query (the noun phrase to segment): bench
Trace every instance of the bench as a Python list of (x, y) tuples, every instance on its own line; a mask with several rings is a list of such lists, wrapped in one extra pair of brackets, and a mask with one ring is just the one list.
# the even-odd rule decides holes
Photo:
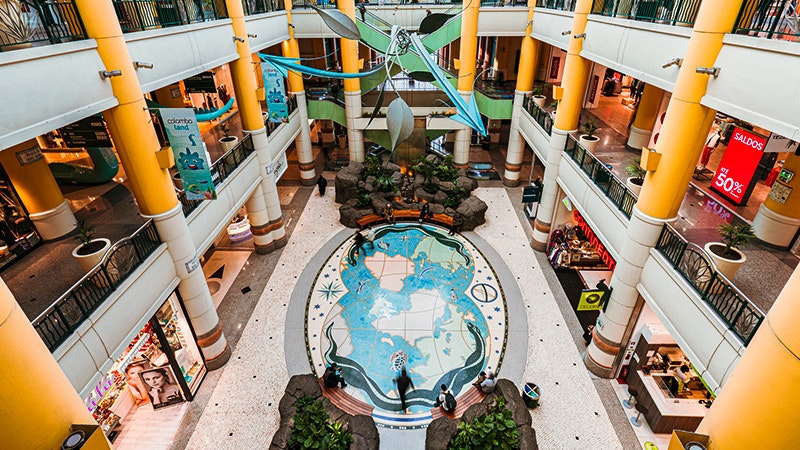
[[(358, 225), (362, 228), (386, 222), (386, 219), (382, 216), (375, 214), (368, 214), (357, 220)], [(420, 211), (408, 209), (406, 210), (395, 210), (395, 220), (419, 220)], [(433, 214), (433, 216), (428, 218), (428, 221), (450, 228), (453, 224), (453, 218), (446, 214)]]
[(471, 405), (481, 402), (485, 397), (487, 395), (472, 385), (468, 391), (457, 398), (457, 404), (455, 410), (451, 412), (445, 412), (441, 407), (437, 407), (430, 410), (433, 420), (443, 416), (453, 419), (460, 417)]
[(371, 417), (374, 407), (366, 403), (355, 398), (339, 387), (329, 388), (325, 386), (322, 378), (321, 377), (317, 379), (323, 395), (331, 401), (335, 406), (349, 414), (356, 415), (363, 414)]

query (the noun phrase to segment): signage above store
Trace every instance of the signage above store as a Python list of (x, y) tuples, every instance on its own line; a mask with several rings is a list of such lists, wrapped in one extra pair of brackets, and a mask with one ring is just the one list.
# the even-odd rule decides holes
[(605, 291), (598, 289), (584, 289), (582, 291), (576, 311), (588, 311), (601, 310), (604, 302), (603, 301)]
[(112, 143), (106, 128), (104, 120), (100, 116), (86, 118), (66, 126), (60, 129), (60, 133), (67, 147), (80, 148), (114, 147)]
[(187, 93), (217, 93), (217, 91), (214, 79), (214, 73), (207, 71), (200, 74), (184, 79), (184, 88)]
[(737, 205), (742, 205), (746, 203), (756, 181), (754, 174), (763, 155), (766, 142), (765, 138), (751, 132), (735, 127), (731, 138), (724, 155), (714, 176), (711, 185), (711, 189), (725, 197)]
[(24, 166), (32, 164), (43, 159), (43, 155), (38, 145), (34, 145), (27, 149), (16, 152), (17, 159), (21, 166)]
[(764, 151), (765, 153), (782, 152), (794, 152), (798, 150), (798, 142), (789, 139), (781, 135), (772, 132), (765, 146)]

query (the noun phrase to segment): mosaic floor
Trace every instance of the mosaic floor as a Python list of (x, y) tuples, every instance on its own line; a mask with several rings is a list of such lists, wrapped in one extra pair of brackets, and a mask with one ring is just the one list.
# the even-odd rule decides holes
[[(375, 228), (375, 245), (366, 244), (359, 252), (352, 238), (347, 240), (330, 255), (319, 270), (308, 296), (305, 313), (307, 351), (310, 365), (317, 376), (321, 376), (327, 364), (335, 361), (343, 370), (348, 394), (374, 407), (373, 418), (382, 426), (407, 428), (428, 425), (440, 384), (446, 384), (457, 396), (467, 390), (483, 369), (499, 372), (504, 354), (508, 329), (508, 315), (502, 288), (493, 269), (476, 247), (461, 235), (450, 236), (445, 229), (426, 224), (407, 223)], [(403, 413), (394, 381), (405, 366), (415, 388), (407, 394), (407, 411)]]

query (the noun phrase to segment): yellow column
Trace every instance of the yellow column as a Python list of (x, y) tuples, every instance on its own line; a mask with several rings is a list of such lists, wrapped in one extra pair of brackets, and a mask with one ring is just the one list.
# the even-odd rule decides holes
[(797, 405), (800, 400), (800, 390), (796, 381), (800, 378), (800, 329), (795, 321), (800, 313), (800, 268), (796, 268), (727, 381), (696, 432), (711, 436), (709, 450), (779, 449), (797, 448), (798, 433), (797, 428), (798, 413)]
[[(463, 2), (462, 9), (462, 25), (459, 43), (458, 93), (467, 101), (472, 94), (476, 71), (476, 65), (478, 38), (478, 21), (480, 2), (476, 0)], [(453, 163), (456, 167), (463, 168), (469, 164), (470, 140), (472, 132), (470, 128), (464, 127), (455, 132), (454, 153)]]
[(0, 154), (0, 162), (8, 175), (22, 203), (28, 211), (30, 219), (35, 225), (44, 240), (61, 238), (74, 230), (76, 220), (55, 179), (46, 162), (43, 158), (33, 163), (23, 165), (17, 157), (18, 153), (28, 151), (40, 151), (35, 138), (4, 150)]
[(521, 43), (519, 63), (517, 69), (517, 75), (515, 95), (512, 110), (511, 124), (505, 164), (505, 170), (503, 180), (504, 185), (511, 187), (517, 186), (519, 182), (521, 164), (524, 154), (524, 148), (525, 142), (519, 131), (519, 122), (524, 98), (532, 92), (537, 62), (538, 42), (531, 38), (532, 24), (536, 0), (528, 0), (528, 20), (524, 36)]
[(179, 287), (187, 312), (197, 334), (198, 344), (202, 347), (208, 369), (220, 368), (230, 355), (230, 349), (223, 333), (212, 299), (201, 270), (188, 271), (187, 263), (196, 261), (197, 252), (172, 184), (168, 170), (160, 167), (156, 154), (160, 147), (126, 43), (112, 3), (108, 1), (75, 0), (88, 36), (97, 42), (97, 51), (107, 70), (119, 70), (122, 75), (108, 79), (119, 104), (103, 113), (141, 212), (143, 216), (153, 218), (160, 236), (167, 245), (177, 274), (180, 279)]
[(715, 112), (701, 105), (700, 100), (706, 91), (710, 75), (696, 73), (696, 67), (712, 67), (722, 46), (723, 38), (732, 28), (743, 0), (705, 0), (701, 4), (689, 43), (659, 135), (655, 150), (663, 155), (655, 171), (648, 173), (633, 212), (610, 285), (614, 290), (607, 307), (598, 319), (593, 338), (583, 358), (587, 368), (597, 376), (614, 377), (621, 362), (626, 335), (637, 319), (632, 316), (638, 296), (637, 286), (650, 250), (656, 243), (664, 223), (674, 218), (681, 203)]
[[(302, 76), (296, 72), (288, 72), (289, 89), (294, 95), (297, 102), (298, 113), (297, 118), (300, 122), (300, 132), (295, 142), (301, 179), (301, 184), (308, 186), (316, 183), (315, 164), (310, 134), (307, 105)], [(287, 15), (289, 39), (282, 43), (283, 56), (296, 58), (300, 56), (298, 43), (294, 35), (294, 28), (292, 22), (292, 0), (284, 0), (285, 7)]]
[[(72, 424), (96, 425), (95, 421), (54, 358), (43, 342), (3, 281), (0, 280), (0, 374), (0, 427), (3, 437), (2, 448), (17, 449), (31, 448), (44, 449), (59, 449)], [(98, 429), (99, 436), (93, 437), (91, 446), (85, 445), (87, 449), (111, 449), (110, 445)]]
[[(361, 117), (362, 113), (360, 83), (360, 79), (345, 79), (344, 84), (345, 107), (349, 153), (350, 161), (364, 162), (364, 152), (363, 131), (355, 129), (355, 120)], [(357, 41), (341, 38), (340, 43), (342, 67), (344, 73), (359, 73), (359, 45)], [(355, 11), (354, 0), (338, 0), (337, 5), (340, 11), (355, 21)]]
[(760, 206), (753, 223), (756, 234), (759, 239), (773, 245), (785, 248), (792, 244), (792, 240), (800, 226), (800, 157), (790, 152), (783, 167), (795, 174), (789, 182), (783, 182), (776, 180), (771, 189), (781, 189), (785, 186), (792, 188), (792, 192), (785, 199), (782, 203), (768, 196)]
[(629, 138), (626, 145), (638, 151), (643, 147), (648, 145), (658, 113), (663, 96), (664, 91), (653, 85), (645, 84), (639, 104), (637, 108), (635, 117), (630, 130)]
[(547, 161), (545, 161), (544, 186), (541, 200), (534, 225), (531, 247), (538, 251), (545, 251), (547, 246), (559, 190), (557, 179), (562, 152), (567, 140), (567, 135), (577, 128), (589, 73), (590, 62), (580, 56), (583, 38), (574, 39), (574, 36), (584, 33), (587, 20), (592, 4), (592, 0), (578, 0), (575, 9), (571, 31), (566, 59), (561, 87), (563, 91), (562, 98), (558, 105), (556, 117), (552, 132)]

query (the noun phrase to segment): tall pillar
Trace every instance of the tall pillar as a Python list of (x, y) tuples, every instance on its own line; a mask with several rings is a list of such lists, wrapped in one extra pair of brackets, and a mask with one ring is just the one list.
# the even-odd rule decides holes
[[(226, 0), (228, 15), (232, 22), (234, 36), (243, 38), (244, 42), (234, 41), (239, 57), (230, 63), (234, 92), (243, 128), (252, 138), (253, 144), (260, 166), (264, 168), (261, 185), (256, 190), (261, 190), (265, 201), (259, 204), (265, 209), (247, 209), (254, 238), (254, 246), (256, 253), (265, 254), (285, 245), (287, 239), (274, 174), (272, 170), (272, 162), (279, 154), (271, 152), (268, 147), (268, 140), (260, 106), (256, 93), (257, 84), (252, 67), (252, 59), (242, 3), (238, 0)], [(257, 204), (250, 204), (255, 208)]]
[(35, 150), (40, 150), (35, 138), (4, 150), (0, 154), (0, 162), (8, 175), (22, 203), (28, 212), (29, 216), (44, 240), (50, 240), (60, 238), (75, 230), (76, 219), (46, 162), (43, 158), (35, 162), (23, 165), (17, 157), (17, 153)]
[[(309, 186), (315, 184), (316, 177), (314, 160), (309, 129), (307, 104), (302, 76), (297, 73), (289, 71), (288, 76), (289, 91), (295, 96), (298, 113), (297, 119), (300, 123), (300, 132), (295, 141), (302, 185)], [(289, 39), (282, 42), (282, 52), (285, 57), (299, 58), (299, 49), (297, 41), (294, 35), (294, 27), (292, 23), (292, 0), (284, 0), (285, 7), (287, 16)]]
[[(4, 282), (0, 279), (0, 348), (0, 398), (0, 421), (3, 432), (3, 448), (28, 448), (57, 449), (71, 432), (70, 428), (72, 424), (96, 425), (95, 421), (56, 361), (39, 336)], [(110, 445), (99, 429), (94, 433), (100, 436), (91, 438), (91, 446), (84, 444), (84, 449), (111, 449)]]
[(522, 109), (523, 99), (532, 92), (537, 63), (536, 59), (538, 52), (538, 43), (530, 35), (532, 28), (532, 23), (536, 1), (528, 0), (528, 20), (523, 39), (522, 37), (515, 94), (512, 109), (512, 114), (507, 151), (503, 184), (512, 188), (518, 185), (525, 144), (524, 140), (519, 131), (519, 120)]
[[(361, 117), (362, 113), (360, 79), (344, 79), (344, 95), (348, 141), (350, 161), (364, 162), (364, 144), (363, 131), (355, 128), (355, 120)], [(358, 50), (359, 42), (354, 40), (340, 38), (341, 59), (343, 72), (348, 73), (359, 73), (359, 55)], [(354, 0), (340, 0), (336, 2), (340, 11), (355, 21), (355, 11)]]
[(630, 129), (630, 134), (626, 146), (639, 151), (644, 147), (648, 145), (657, 117), (664, 91), (653, 85), (646, 83), (636, 111), (634, 120)]
[[(458, 92), (467, 102), (473, 92), (473, 87), (476, 74), (476, 65), (478, 38), (477, 34), (478, 28), (478, 18), (480, 5), (479, 1), (463, 2), (462, 24), (459, 51)], [(455, 135), (453, 164), (457, 167), (466, 167), (469, 162), (471, 128), (467, 127), (456, 131)]]
[(797, 448), (797, 426), (798, 414), (796, 406), (800, 400), (800, 390), (796, 384), (800, 376), (800, 327), (797, 327), (796, 318), (800, 313), (800, 268), (796, 268), (748, 346), (705, 417), (696, 432), (710, 436), (709, 450), (745, 449), (782, 449)]
[(120, 105), (103, 112), (138, 205), (143, 216), (153, 218), (159, 234), (166, 243), (180, 281), (179, 290), (206, 360), (207, 367), (212, 370), (222, 366), (230, 356), (230, 349), (224, 334), (202, 271), (195, 269), (189, 272), (186, 263), (196, 260), (197, 254), (187, 224), (181, 212), (167, 168), (161, 168), (155, 154), (160, 147), (127, 46), (111, 2), (98, 2), (91, 0), (76, 0), (77, 5), (89, 37), (96, 40), (98, 52), (107, 70), (120, 70), (122, 75), (108, 79)]
[(577, 129), (589, 74), (590, 62), (580, 56), (583, 40), (572, 37), (584, 32), (592, 4), (592, 0), (578, 0), (575, 10), (567, 54), (562, 81), (563, 95), (558, 105), (556, 117), (551, 136), (550, 147), (545, 165), (545, 169), (543, 181), (544, 186), (541, 200), (535, 221), (531, 246), (535, 250), (544, 252), (546, 249), (554, 213), (556, 208), (558, 189), (557, 178), (562, 152), (565, 146), (568, 135)]
[(696, 73), (696, 67), (712, 67), (722, 46), (723, 36), (732, 29), (742, 1), (707, 0), (702, 3), (666, 114), (655, 149), (662, 157), (656, 169), (648, 173), (633, 212), (610, 285), (613, 289), (606, 311), (601, 313), (594, 330), (593, 338), (583, 358), (587, 368), (596, 375), (610, 378), (616, 374), (623, 356), (621, 352), (630, 336), (635, 319), (632, 314), (638, 295), (636, 287), (641, 277), (643, 267), (664, 223), (674, 220), (684, 196), (715, 112), (699, 103), (709, 83), (709, 75)]
[[(794, 194), (789, 194), (784, 203), (780, 203), (768, 196), (760, 206), (753, 223), (756, 234), (759, 239), (765, 242), (779, 247), (788, 248), (800, 225), (800, 194), (795, 193), (800, 189), (800, 176), (795, 176), (788, 182), (775, 181), (773, 189), (782, 185), (792, 188)], [(790, 153), (785, 162), (784, 168), (796, 174), (800, 174), (800, 157)]]

